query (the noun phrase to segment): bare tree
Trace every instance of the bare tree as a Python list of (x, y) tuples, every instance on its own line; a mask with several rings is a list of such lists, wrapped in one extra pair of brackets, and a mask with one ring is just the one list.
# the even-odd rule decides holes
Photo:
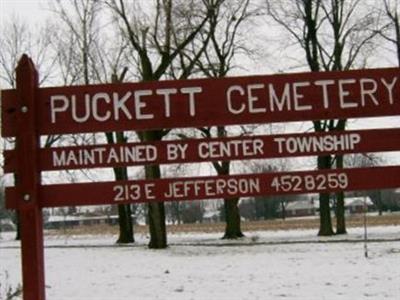
[[(115, 67), (117, 63), (109, 61), (115, 56), (110, 55), (110, 46), (107, 42), (110, 37), (108, 31), (112, 32), (114, 28), (105, 23), (107, 16), (102, 11), (102, 7), (99, 1), (87, 0), (75, 0), (68, 2), (57, 0), (49, 4), (51, 9), (62, 22), (58, 26), (58, 33), (53, 40), (54, 46), (57, 50), (57, 57), (60, 64), (60, 70), (63, 83), (68, 85), (77, 84), (90, 84), (102, 82), (109, 82), (111, 77), (110, 72), (111, 66)], [(120, 43), (116, 43), (117, 51), (121, 51), (123, 47)], [(111, 39), (114, 44), (117, 39)], [(108, 56), (110, 59), (105, 61)]]
[[(57, 50), (57, 60), (59, 64), (60, 73), (64, 84), (69, 85), (77, 84), (81, 83), (86, 84), (90, 84), (109, 81), (116, 82), (121, 82), (125, 77), (127, 73), (127, 68), (121, 66), (125, 63), (123, 59), (125, 47), (121, 38), (110, 37), (109, 33), (114, 34), (113, 29), (117, 29), (100, 22), (108, 16), (106, 16), (99, 1), (85, 0), (75, 0), (68, 3), (58, 0), (52, 3), (52, 10), (62, 21), (65, 26), (60, 28), (60, 34), (52, 40)], [(119, 235), (117, 241), (119, 243), (130, 243), (134, 242), (133, 228), (130, 205), (118, 205), (119, 225)], [(122, 132), (115, 133), (109, 132), (105, 133), (107, 142), (111, 144), (116, 143), (125, 143), (127, 139), (126, 135)], [(122, 168), (113, 168), (115, 180), (128, 180), (128, 171), (126, 167)]]
[[(376, 20), (375, 11), (361, 5), (364, 1), (358, 0), (345, 1), (341, 0), (333, 0), (327, 1), (317, 0), (285, 1), (272, 1), (266, 0), (268, 15), (288, 32), (295, 42), (305, 52), (305, 60), (310, 70), (316, 72), (321, 71), (348, 70), (357, 66), (365, 66), (366, 57), (374, 44), (374, 39), (379, 32), (374, 29)], [(333, 231), (330, 213), (329, 194), (320, 193), (320, 226), (319, 235), (332, 235)], [(346, 120), (321, 120), (313, 122), (314, 130), (320, 132), (339, 130), (344, 130), (346, 126)], [(343, 157), (337, 155), (335, 159), (329, 155), (318, 157), (317, 164), (318, 169), (332, 168), (335, 162), (337, 168), (343, 168)], [(338, 193), (337, 220), (337, 233), (345, 233), (344, 206), (343, 193)]]
[[(243, 36), (239, 30), (245, 25), (252, 15), (249, 9), (250, 0), (245, 1), (226, 1), (216, 10), (209, 20), (211, 34), (206, 37), (211, 39), (207, 48), (203, 55), (202, 59), (198, 61), (199, 68), (204, 75), (210, 78), (220, 78), (224, 77), (235, 67), (234, 63), (234, 59), (239, 52), (248, 50), (243, 41)], [(240, 213), (238, 205), (239, 201), (239, 196), (234, 198), (228, 198), (224, 199), (224, 209), (226, 226), (223, 238), (230, 239), (235, 239), (243, 236), (241, 228)], [(223, 126), (218, 126), (214, 131), (211, 127), (201, 129), (204, 137), (209, 138), (214, 137), (222, 138), (228, 136), (227, 128)], [(232, 167), (230, 161), (218, 161), (212, 163), (218, 175), (230, 175)], [(204, 42), (209, 42), (205, 38)]]
[[(185, 1), (157, 0), (150, 3), (146, 0), (146, 5), (141, 5), (137, 2), (131, 2), (120, 0), (107, 0), (103, 1), (111, 10), (130, 46), (130, 51), (134, 52), (137, 60), (141, 81), (153, 81), (165, 78), (178, 55), (187, 48), (205, 26), (209, 18), (210, 13), (219, 5), (220, 0)], [(167, 242), (165, 220), (165, 208), (163, 203), (149, 203), (148, 209), (150, 233), (149, 248), (166, 248)], [(139, 133), (141, 140), (147, 142), (161, 140), (170, 130), (153, 130)], [(145, 166), (146, 179), (153, 179), (160, 178), (161, 174), (159, 166)], [(145, 9), (150, 6), (151, 10), (146, 14)], [(182, 14), (186, 18), (178, 18)], [(180, 13), (185, 10), (185, 14)]]
[[(37, 68), (40, 72), (39, 84), (44, 84), (49, 81), (51, 72), (54, 66), (54, 62), (50, 45), (50, 38), (53, 31), (51, 26), (47, 22), (42, 26), (38, 28), (37, 33), (31, 30), (26, 23), (17, 18), (12, 18), (2, 27), (0, 37), (0, 86), (4, 88), (16, 88), (16, 67), (21, 57), (24, 53), (28, 53), (37, 62)], [(41, 141), (44, 146), (53, 144), (60, 139), (60, 136), (47, 136)], [(17, 228), (16, 240), (20, 240), (19, 222), (18, 211), (15, 217)], [(10, 147), (15, 143), (14, 138), (4, 140), (5, 148)]]
[(393, 44), (396, 50), (398, 64), (400, 67), (400, 5), (399, 1), (395, 0), (382, 0), (384, 7), (384, 13), (388, 22), (386, 31), (381, 30), (378, 31), (383, 38), (390, 43)]
[(35, 60), (37, 67), (41, 74), (39, 81), (40, 85), (46, 83), (49, 79), (51, 71), (54, 69), (54, 62), (50, 44), (50, 39), (53, 32), (51, 24), (47, 22), (42, 26), (38, 28), (35, 32), (31, 30), (25, 22), (15, 17), (4, 23), (1, 29), (0, 42), (0, 79), (3, 83), (3, 87), (15, 88), (15, 69), (19, 60), (24, 53), (27, 53)]

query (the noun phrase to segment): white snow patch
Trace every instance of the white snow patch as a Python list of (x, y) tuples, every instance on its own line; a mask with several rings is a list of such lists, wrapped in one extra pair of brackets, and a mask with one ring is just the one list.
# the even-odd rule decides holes
[[(148, 239), (143, 235), (136, 236), (137, 241), (135, 245), (122, 247), (114, 246), (115, 236), (46, 237), (46, 280), (48, 300), (67, 300), (174, 299), (302, 299), (306, 300), (337, 299), (400, 299), (400, 227), (369, 227), (369, 239), (379, 238), (387, 241), (368, 243), (369, 257), (365, 259), (362, 240), (363, 232), (362, 228), (350, 228), (347, 236), (328, 238), (315, 237), (315, 230), (270, 231), (247, 233), (247, 237), (239, 241), (220, 241), (221, 234), (169, 234), (170, 248), (163, 250), (149, 250), (146, 246)], [(17, 242), (13, 241), (11, 235), (3, 233), (0, 242), (0, 280), (4, 283), (6, 270), (9, 275), (8, 283), (15, 286), (21, 281), (20, 252)], [(322, 243), (327, 240), (337, 240), (337, 243)], [(345, 239), (358, 242), (343, 242)]]

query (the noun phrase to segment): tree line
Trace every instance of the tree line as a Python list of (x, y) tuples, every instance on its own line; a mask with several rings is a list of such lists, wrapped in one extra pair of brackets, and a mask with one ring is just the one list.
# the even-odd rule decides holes
[[(392, 60), (385, 63), (400, 66), (400, 4), (395, 0), (302, 0), (298, 1), (240, 0), (139, 0), (135, 1), (113, 0), (80, 0), (49, 2), (50, 18), (40, 26), (34, 28), (18, 18), (10, 18), (2, 27), (0, 41), (0, 77), (3, 88), (15, 88), (15, 68), (22, 53), (28, 53), (38, 67), (41, 85), (73, 85), (135, 81), (175, 80), (201, 77), (219, 78), (244, 72), (246, 62), (264, 59), (275, 63), (275, 71), (307, 70), (312, 72), (337, 71), (370, 67), (377, 58), (383, 59), (377, 52), (391, 53)], [(235, 136), (267, 131), (271, 131), (274, 125), (250, 126), (219, 126), (179, 130), (166, 129), (140, 132), (108, 132), (97, 134), (46, 136), (41, 141), (43, 147), (70, 144), (78, 145), (105, 142), (110, 144), (137, 141), (149, 142), (175, 138), (203, 138)], [(319, 235), (346, 234), (344, 212), (344, 193), (336, 193), (336, 232), (334, 232), (330, 211), (330, 195), (323, 193), (319, 194), (320, 209), (320, 224)], [(146, 209), (150, 233), (149, 248), (165, 248), (167, 244), (166, 219), (166, 208), (164, 203), (149, 203)], [(222, 200), (226, 226), (224, 237), (231, 239), (243, 236), (239, 208), (240, 198)], [(112, 175), (115, 180), (125, 180), (131, 178), (159, 179), (167, 172), (164, 167), (153, 165), (140, 170), (136, 168), (113, 168)], [(120, 229), (118, 243), (134, 242), (133, 222), (131, 216), (135, 208), (129, 205), (117, 205)], [(348, 124), (347, 120), (319, 120), (306, 125), (318, 132), (345, 130)], [(314, 164), (319, 169), (342, 168), (346, 165), (343, 156), (339, 155), (319, 156)], [(229, 161), (210, 162), (210, 172), (219, 175), (229, 175), (236, 171), (237, 165)], [(49, 181), (63, 179), (71, 181), (83, 176), (93, 181), (98, 180), (98, 175), (88, 171), (82, 173), (64, 172), (56, 178), (44, 175), (44, 179)], [(278, 162), (259, 162), (263, 171), (284, 170)], [(7, 148), (14, 141), (8, 140), (3, 143)]]

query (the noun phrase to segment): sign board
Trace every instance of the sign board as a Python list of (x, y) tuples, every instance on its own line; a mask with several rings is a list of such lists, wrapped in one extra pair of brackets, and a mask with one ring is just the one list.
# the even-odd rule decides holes
[(206, 79), (65, 87), (38, 88), (38, 75), (31, 60), (24, 54), (17, 67), (17, 90), (2, 91), (2, 137), (16, 137), (16, 148), (5, 152), (5, 172), (15, 172), (18, 179), (15, 187), (6, 187), (6, 204), (8, 208), (18, 209), (20, 218), (24, 300), (45, 300), (42, 208), (77, 205), (117, 204), (162, 201), (229, 198), (267, 195), (329, 192), (400, 187), (400, 166), (237, 175), (108, 182), (42, 185), (40, 171), (154, 164), (246, 159), (400, 150), (399, 129), (278, 135), (228, 138), (117, 144), (40, 149), (40, 135), (137, 130), (151, 130), (167, 128), (216, 126), (262, 123), (400, 115), (400, 68), (242, 77), (218, 79)]
[[(373, 69), (342, 72), (331, 72), (287, 74), (216, 79), (202, 79), (81, 86), (67, 87), (41, 88), (37, 90), (37, 129), (39, 134), (44, 135), (90, 132), (100, 132), (188, 127), (199, 127), (219, 125), (229, 125), (329, 119), (337, 119), (380, 116), (400, 115), (400, 73), (398, 68), (390, 69)], [(3, 91), (2, 100), (3, 137), (16, 136), (15, 128), (17, 105), (15, 90)]]
[[(139, 165), (185, 163), (225, 160), (235, 160), (273, 158), (333, 154), (395, 151), (400, 149), (400, 129), (389, 129), (362, 130), (339, 132), (269, 135), (234, 137), (236, 138), (204, 139), (193, 139), (139, 143), (109, 144), (85, 146), (43, 148), (39, 150), (39, 170), (46, 171), (108, 167), (139, 166)], [(13, 150), (6, 150), (4, 154), (4, 173), (15, 172), (17, 161), (17, 153)]]
[[(43, 185), (41, 189), (41, 200), (39, 206), (44, 207), (55, 207), (77, 205), (94, 205), (140, 203), (162, 201), (198, 200), (285, 194), (320, 193), (353, 190), (364, 190), (384, 188), (394, 188), (400, 186), (400, 166), (391, 167), (358, 168), (350, 169), (290, 172), (269, 173), (225, 176), (177, 178), (167, 179), (88, 183)], [(7, 188), (6, 193), (8, 208), (18, 209), (18, 197), (15, 188)]]

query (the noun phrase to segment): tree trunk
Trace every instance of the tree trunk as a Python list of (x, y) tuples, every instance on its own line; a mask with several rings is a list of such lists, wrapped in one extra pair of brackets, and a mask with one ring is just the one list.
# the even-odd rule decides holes
[[(133, 243), (134, 241), (133, 226), (131, 214), (131, 208), (129, 204), (118, 204), (119, 226), (119, 235), (117, 243)], [(128, 180), (127, 172), (127, 168), (114, 168), (115, 180)]]
[(239, 198), (233, 198), (231, 199), (224, 199), (224, 206), (226, 225), (225, 229), (225, 233), (223, 237), (223, 239), (236, 239), (244, 236), (241, 230), (241, 224), (239, 208), (238, 206)]
[(397, 41), (396, 45), (397, 51), (398, 65), (400, 68), (400, 21), (399, 17), (400, 17), (398, 14), (396, 14), (394, 22), (395, 29), (396, 43)]
[[(343, 191), (341, 191), (336, 194), (337, 203), (336, 206), (336, 234), (346, 234), (345, 213), (344, 200), (345, 196)], [(344, 167), (344, 156), (342, 155), (336, 155), (336, 169), (343, 169)], [(343, 131), (345, 131), (347, 121), (345, 120), (338, 120), (336, 127), (336, 130)]]
[(15, 240), (17, 240), (17, 241), (21, 240), (21, 235), (20, 224), (19, 211), (17, 210), (15, 211), (16, 225), (16, 235)]
[[(133, 224), (131, 214), (131, 208), (129, 204), (118, 204), (118, 212), (119, 220), (118, 218), (119, 228), (119, 236), (116, 242), (119, 243), (133, 243), (134, 241)], [(115, 133), (115, 139), (113, 132), (105, 133), (108, 144), (121, 143), (126, 142), (124, 136), (123, 132), (119, 132)], [(127, 167), (119, 167), (117, 168), (113, 168), (115, 180), (117, 181), (124, 180), (128, 179)]]
[(165, 208), (163, 202), (155, 202), (153, 203), (149, 203), (148, 208), (149, 223), (150, 237), (149, 248), (154, 249), (163, 249), (167, 247), (167, 241), (165, 221)]
[(320, 236), (330, 236), (334, 235), (334, 232), (332, 228), (332, 224), (330, 211), (329, 198), (329, 194), (322, 193), (319, 195), (320, 207), (320, 228), (318, 234)]
[(124, 205), (120, 204), (119, 206), (118, 204), (119, 225), (119, 236), (117, 242), (117, 243), (121, 244), (130, 243), (134, 243), (133, 225), (132, 224), (131, 209), (130, 205)]
[(338, 192), (336, 195), (336, 201), (337, 199), (336, 208), (336, 234), (347, 234), (345, 220), (345, 216), (344, 197), (344, 192)]
[[(131, 206), (128, 204), (118, 204), (119, 228), (119, 236), (116, 243), (134, 243), (134, 237)], [(126, 143), (126, 139), (123, 132), (115, 132), (115, 139), (113, 133), (106, 133), (106, 137), (108, 144), (112, 144), (115, 142), (121, 144)], [(115, 179), (118, 180), (128, 180), (128, 174), (127, 167), (113, 168)], [(117, 74), (113, 74), (111, 79), (112, 83), (118, 83), (122, 82), (128, 68), (124, 68), (119, 79)]]
[[(163, 249), (167, 247), (167, 240), (165, 220), (165, 207), (163, 202), (154, 202), (148, 204), (148, 213), (149, 223), (150, 237), (149, 248), (156, 249)], [(159, 165), (151, 165), (145, 167), (146, 179), (157, 179), (161, 178), (161, 174)], [(142, 138), (143, 142), (147, 142), (161, 140), (159, 132), (155, 131), (147, 131), (142, 133)]]
[[(244, 236), (241, 230), (241, 226), (240, 211), (238, 206), (239, 198), (232, 198), (224, 199), (224, 205), (225, 219), (226, 225), (224, 234), (223, 239), (234, 239), (239, 238)], [(219, 176), (220, 175), (230, 175), (230, 161), (223, 161), (220, 163), (214, 163), (214, 166)], [(217, 127), (218, 133), (218, 138), (226, 137), (226, 132), (224, 126)]]
[[(329, 236), (334, 235), (334, 232), (332, 228), (332, 224), (330, 210), (330, 206), (329, 201), (330, 195), (325, 193), (320, 193), (319, 195), (320, 211), (320, 226), (318, 234), (320, 236)], [(318, 169), (320, 170), (330, 168), (330, 160), (331, 160), (330, 156), (319, 156), (318, 159)]]
[[(345, 209), (344, 200), (345, 196), (343, 191), (341, 191), (337, 193), (336, 194), (336, 234), (345, 234), (347, 233), (346, 229), (345, 218)], [(336, 158), (336, 165), (337, 169), (339, 169), (343, 168), (343, 155), (337, 155)]]

